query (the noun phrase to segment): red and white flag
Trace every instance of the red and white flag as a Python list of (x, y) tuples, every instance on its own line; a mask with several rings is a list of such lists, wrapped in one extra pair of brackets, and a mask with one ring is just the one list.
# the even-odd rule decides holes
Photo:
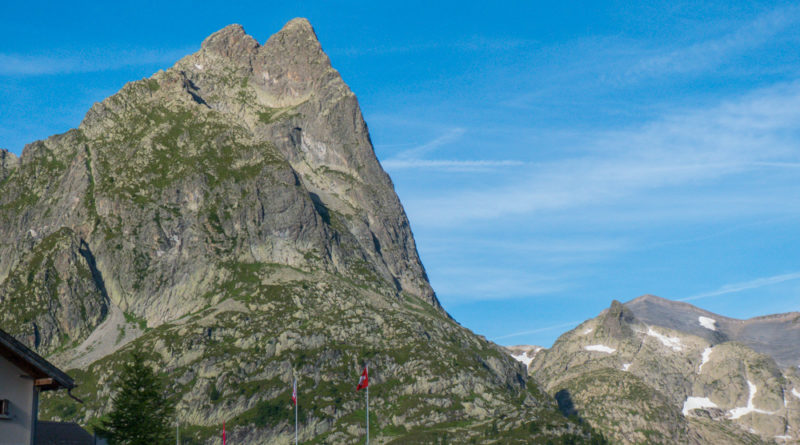
[(225, 427), (225, 423), (223, 420), (223, 424), (222, 439), (223, 445), (226, 445), (226, 438)]
[(366, 365), (359, 380), (357, 387), (357, 391), (362, 389), (367, 388), (369, 383), (367, 366)]
[(297, 405), (297, 383), (296, 378), (294, 381), (292, 395), (292, 401), (295, 406)]

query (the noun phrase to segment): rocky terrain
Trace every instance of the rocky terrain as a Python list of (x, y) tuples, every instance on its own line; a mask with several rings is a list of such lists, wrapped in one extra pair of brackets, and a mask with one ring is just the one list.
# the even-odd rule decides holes
[(528, 367), (530, 376), (557, 398), (561, 410), (573, 416), (586, 419), (607, 435), (611, 441), (626, 444), (650, 443), (737, 444), (766, 443), (800, 443), (800, 374), (797, 366), (800, 353), (800, 312), (743, 320), (726, 318), (687, 304), (647, 295), (623, 304), (616, 301), (597, 317), (562, 335), (551, 348), (537, 353)]
[(300, 439), (305, 443), (355, 443), (363, 440), (363, 397), (353, 390), (363, 364), (370, 364), (370, 421), (373, 443), (444, 443), (450, 439), (474, 443), (602, 443), (586, 422), (561, 416), (555, 401), (528, 379), (524, 368), (499, 348), (458, 325), (439, 305), (419, 258), (408, 221), (389, 178), (378, 163), (356, 98), (330, 63), (308, 21), (296, 18), (262, 45), (234, 24), (206, 38), (200, 50), (149, 78), (127, 84), (118, 93), (91, 107), (79, 128), (27, 145), (19, 158), (0, 150), (0, 326), (67, 370), (81, 386), (73, 393), (86, 401), (81, 405), (63, 395), (49, 395), (41, 401), (42, 417), (91, 424), (108, 411), (115, 372), (133, 350), (142, 351), (163, 376), (176, 403), (185, 443), (213, 443), (225, 420), (232, 443), (291, 443), (294, 430), (289, 383), (297, 376), (300, 404)]

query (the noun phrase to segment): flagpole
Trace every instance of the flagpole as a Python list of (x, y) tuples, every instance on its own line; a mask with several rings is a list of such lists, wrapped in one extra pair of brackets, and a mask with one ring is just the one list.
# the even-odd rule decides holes
[[(369, 385), (367, 385), (366, 390), (366, 445), (369, 445)], [(364, 367), (368, 369), (368, 365)]]
[[(295, 396), (295, 445), (299, 444), (298, 443), (298, 405), (297, 396)], [(295, 393), (296, 393), (297, 382), (295, 377), (294, 385)]]

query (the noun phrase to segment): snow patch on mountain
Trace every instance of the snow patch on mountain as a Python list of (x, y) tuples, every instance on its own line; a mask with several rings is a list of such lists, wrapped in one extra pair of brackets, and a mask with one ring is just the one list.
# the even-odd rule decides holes
[(718, 406), (707, 397), (688, 397), (684, 403), (682, 412), (684, 416), (688, 416), (689, 412), (694, 409), (713, 408), (718, 408)]
[(518, 355), (512, 355), (513, 358), (520, 362), (524, 364), (528, 367), (532, 361), (534, 357), (529, 357), (526, 353), (522, 353)]
[(716, 331), (716, 320), (708, 317), (700, 316), (698, 318), (700, 325), (707, 329), (714, 331)]
[(800, 392), (796, 391), (798, 390), (794, 388), (792, 390), (792, 394), (796, 397), (800, 399)]
[(539, 352), (545, 348), (538, 346), (520, 345), (518, 346), (511, 346), (506, 348), (511, 357), (529, 367), (533, 360)]
[(631, 365), (631, 363), (626, 363), (622, 365), (622, 371), (628, 371)]
[(754, 398), (757, 391), (757, 386), (748, 380), (749, 394), (748, 402), (746, 407), (740, 407), (729, 410), (729, 419), (737, 419), (745, 415), (753, 412), (757, 413), (766, 414), (775, 414), (775, 413), (755, 408), (754, 403)]
[(702, 359), (701, 364), (700, 364), (698, 369), (698, 373), (702, 372), (703, 365), (707, 363), (709, 361), (712, 350), (712, 347), (708, 347), (703, 351), (702, 355)]
[(617, 350), (616, 349), (601, 344), (595, 345), (584, 346), (584, 349), (590, 351), (602, 352), (607, 353), (613, 353)]
[(656, 331), (652, 328), (648, 327), (647, 335), (654, 337), (660, 341), (663, 345), (668, 347), (676, 351), (680, 351), (684, 348), (679, 337), (669, 337), (660, 333)]

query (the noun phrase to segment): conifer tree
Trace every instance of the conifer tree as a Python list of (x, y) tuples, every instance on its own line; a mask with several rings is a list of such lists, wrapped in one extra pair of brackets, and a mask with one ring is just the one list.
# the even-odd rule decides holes
[(125, 364), (116, 383), (115, 394), (112, 400), (112, 410), (97, 430), (100, 435), (108, 439), (110, 445), (166, 445), (171, 444), (174, 405), (166, 398), (165, 386), (152, 369), (144, 363), (144, 359), (141, 354), (134, 352), (129, 363)]

